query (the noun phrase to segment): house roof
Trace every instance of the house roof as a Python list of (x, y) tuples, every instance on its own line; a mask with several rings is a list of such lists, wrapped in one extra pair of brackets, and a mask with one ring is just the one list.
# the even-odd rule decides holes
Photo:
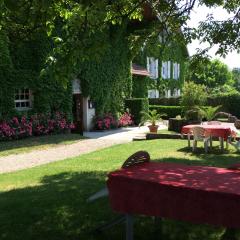
[(147, 69), (143, 67), (133, 63), (132, 66), (132, 67), (131, 71), (133, 75), (148, 76), (150, 76), (150, 74), (147, 70)]

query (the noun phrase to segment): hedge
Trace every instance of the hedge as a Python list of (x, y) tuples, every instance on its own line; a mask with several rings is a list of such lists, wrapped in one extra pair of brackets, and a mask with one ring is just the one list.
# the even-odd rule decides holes
[(208, 105), (214, 106), (221, 105), (222, 105), (222, 111), (228, 112), (229, 113), (239, 118), (240, 118), (240, 94), (226, 94), (221, 96), (209, 97), (208, 100)]
[[(222, 105), (221, 111), (224, 111), (229, 113), (239, 118), (240, 118), (240, 106), (239, 108), (240, 102), (240, 93), (238, 94), (234, 93), (236, 94), (227, 94), (215, 96), (208, 97), (207, 100), (207, 105), (210, 106), (215, 106)], [(181, 98), (160, 98), (156, 99), (149, 99), (149, 103), (151, 107), (154, 105), (158, 107), (159, 106), (171, 107), (176, 108), (174, 107), (179, 107)]]
[(154, 105), (150, 105), (149, 108), (151, 110), (155, 109), (159, 112), (157, 113), (165, 113), (167, 116), (167, 118), (174, 118), (178, 115), (181, 115), (183, 118), (183, 108), (180, 106), (170, 106)]
[(148, 99), (146, 98), (133, 98), (131, 99), (126, 99), (125, 102), (125, 108), (129, 110), (130, 113), (133, 117), (134, 123), (138, 125), (141, 121), (141, 111), (145, 111), (148, 112), (149, 110), (149, 106)]
[(159, 98), (149, 99), (149, 104), (152, 105), (157, 105), (172, 106), (180, 106), (180, 99), (182, 98), (178, 97), (176, 98)]

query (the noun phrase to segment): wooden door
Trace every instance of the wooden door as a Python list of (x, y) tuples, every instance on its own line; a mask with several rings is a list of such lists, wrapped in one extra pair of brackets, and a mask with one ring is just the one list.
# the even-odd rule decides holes
[(73, 121), (75, 125), (75, 128), (74, 132), (77, 133), (83, 134), (83, 99), (82, 94), (73, 94)]

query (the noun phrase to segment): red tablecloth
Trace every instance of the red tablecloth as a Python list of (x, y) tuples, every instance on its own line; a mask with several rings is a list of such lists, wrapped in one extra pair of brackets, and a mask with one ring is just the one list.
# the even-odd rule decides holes
[(121, 213), (138, 214), (163, 217), (180, 220), (189, 221), (195, 223), (206, 223), (218, 226), (233, 227), (240, 228), (240, 171), (236, 171), (220, 168), (193, 166), (188, 166), (179, 164), (163, 163), (146, 163), (109, 173), (107, 184), (109, 190), (110, 204), (114, 210)]
[(208, 134), (209, 133), (212, 136), (217, 137), (221, 137), (225, 139), (225, 140), (230, 136), (235, 134), (230, 126), (222, 124), (223, 125), (187, 125), (182, 127), (182, 129), (181, 133), (183, 134), (187, 134), (191, 133), (192, 128), (196, 126), (200, 126), (204, 128)]

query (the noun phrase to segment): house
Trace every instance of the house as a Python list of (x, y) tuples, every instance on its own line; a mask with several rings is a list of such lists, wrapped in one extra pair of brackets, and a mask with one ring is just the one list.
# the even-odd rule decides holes
[[(188, 52), (186, 46), (182, 44), (176, 42), (172, 42), (160, 44), (162, 39), (159, 37), (144, 45), (138, 55), (133, 61), (144, 66), (145, 66), (150, 75), (149, 79), (145, 79), (147, 85), (145, 91), (141, 96), (142, 97), (154, 98), (167, 97), (165, 98), (177, 97), (181, 96), (181, 89), (183, 85), (186, 68), (186, 63), (188, 60)], [(135, 77), (134, 83), (144, 85), (139, 77)]]
[[(77, 63), (79, 71), (71, 75), (68, 80), (57, 79), (54, 75), (47, 71), (46, 60), (53, 47), (53, 43), (49, 38), (45, 31), (38, 30), (26, 38), (18, 38), (14, 35), (16, 31), (10, 28), (5, 31), (0, 30), (0, 52), (3, 53), (0, 58), (0, 120), (13, 116), (25, 114), (30, 115), (34, 113), (43, 113), (59, 111), (63, 112), (76, 124), (78, 133), (84, 130), (90, 130), (93, 126), (93, 120), (95, 116), (110, 112), (116, 114), (123, 110), (124, 100), (132, 95), (132, 87), (133, 89), (133, 95), (140, 95), (145, 94), (144, 97), (158, 97), (165, 91), (172, 95), (169, 91), (178, 91), (174, 94), (179, 94), (180, 84), (183, 80), (183, 64), (181, 64), (180, 57), (175, 53), (168, 53), (171, 58), (167, 58), (166, 51), (146, 51), (151, 48), (146, 44), (139, 55), (144, 56), (144, 61), (137, 61), (136, 57), (133, 62), (138, 64), (131, 64), (132, 60), (129, 44), (129, 35), (134, 34), (134, 30), (144, 28), (148, 22), (157, 20), (149, 6), (144, 6), (144, 19), (140, 22), (133, 19), (127, 23), (122, 25), (113, 25), (105, 30), (105, 32), (100, 31), (97, 39), (102, 39), (110, 44), (98, 55), (98, 59), (92, 59), (89, 61)], [(160, 84), (167, 85), (161, 88)], [(25, 31), (21, 29), (18, 31)]]

